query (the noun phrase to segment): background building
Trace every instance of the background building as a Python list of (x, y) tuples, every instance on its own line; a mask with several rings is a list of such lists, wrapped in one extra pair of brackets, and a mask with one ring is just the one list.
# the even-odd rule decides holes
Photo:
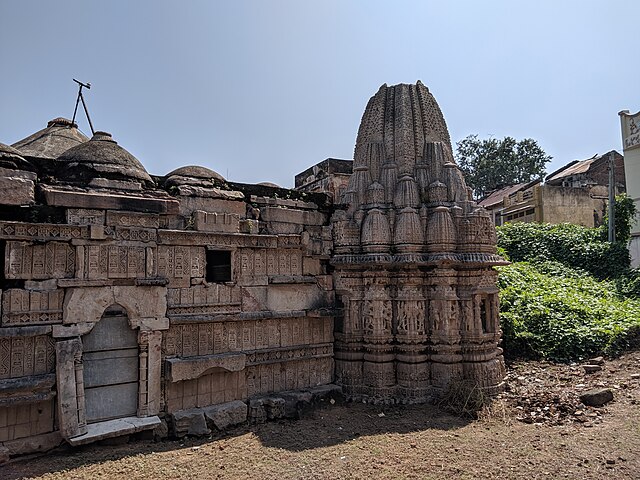
[(632, 266), (636, 267), (640, 266), (640, 112), (632, 115), (626, 110), (619, 113), (621, 123), (625, 171), (628, 181), (628, 194), (634, 201), (638, 213), (636, 217), (636, 221), (632, 227), (632, 236), (630, 244), (630, 251), (632, 259)]

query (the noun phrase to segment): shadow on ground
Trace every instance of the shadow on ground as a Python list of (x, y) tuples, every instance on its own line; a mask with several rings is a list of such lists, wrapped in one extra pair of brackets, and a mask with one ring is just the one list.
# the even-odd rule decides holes
[(453, 430), (464, 427), (470, 420), (452, 416), (431, 405), (393, 406), (379, 406), (350, 403), (315, 409), (298, 420), (281, 420), (258, 425), (247, 425), (205, 438), (188, 437), (179, 441), (173, 440), (159, 441), (139, 440), (120, 445), (104, 445), (96, 444), (77, 448), (63, 447), (46, 455), (17, 459), (0, 468), (0, 479), (12, 480), (35, 477), (50, 473), (74, 469), (82, 466), (155, 453), (177, 451), (205, 445), (248, 434), (255, 435), (264, 446), (296, 452), (332, 446), (360, 437), (383, 434), (400, 434), (429, 430)]

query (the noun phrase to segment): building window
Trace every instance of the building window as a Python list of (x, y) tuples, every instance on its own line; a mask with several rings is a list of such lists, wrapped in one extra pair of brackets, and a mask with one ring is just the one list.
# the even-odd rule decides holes
[(206, 250), (206, 281), (216, 283), (231, 282), (231, 251), (219, 250)]

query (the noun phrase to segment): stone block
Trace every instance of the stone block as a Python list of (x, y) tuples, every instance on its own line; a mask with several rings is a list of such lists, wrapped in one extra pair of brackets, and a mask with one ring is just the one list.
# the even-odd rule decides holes
[(238, 401), (229, 402), (224, 404), (211, 406), (203, 409), (207, 420), (210, 425), (221, 431), (233, 426), (246, 422), (248, 413), (248, 406), (243, 402), (238, 400)]
[(101, 422), (91, 424), (87, 426), (87, 433), (67, 440), (73, 446), (83, 445), (110, 438), (114, 438), (154, 429), (160, 425), (160, 419), (156, 416), (149, 417), (127, 417)]
[(49, 291), (53, 291), (57, 289), (57, 285), (58, 279), (49, 279), (51, 280), (39, 281), (35, 281), (29, 280), (25, 281), (25, 287), (24, 285), (25, 290), (41, 292)]
[(174, 214), (179, 213), (179, 204), (177, 200), (170, 198), (153, 198), (138, 196), (134, 194), (123, 194), (96, 192), (83, 192), (50, 186), (40, 185), (39, 188), (43, 195), (47, 205), (86, 209), (125, 210), (166, 214)]
[(166, 373), (167, 379), (173, 382), (195, 379), (207, 373), (214, 369), (221, 369), (233, 372), (241, 371), (245, 368), (246, 362), (246, 355), (243, 353), (231, 353), (216, 354), (185, 358), (170, 358), (166, 360)]
[(259, 221), (251, 219), (244, 219), (239, 221), (239, 229), (240, 233), (255, 234), (259, 234)]
[(302, 273), (304, 275), (311, 275), (313, 276), (322, 274), (324, 270), (320, 261), (318, 258), (303, 256)]
[(238, 233), (239, 229), (240, 215), (235, 214), (208, 212), (198, 210), (193, 213), (194, 226), (195, 230), (200, 231), (226, 233)]
[(11, 176), (0, 176), (0, 192), (2, 192), (2, 196), (0, 199), (0, 203), (4, 205), (13, 205), (17, 206), (26, 205), (32, 205), (35, 201), (35, 185), (33, 180), (29, 178), (23, 178), (13, 175)]
[(242, 217), (246, 214), (246, 204), (242, 201), (220, 199), (218, 198), (212, 198), (192, 196), (182, 196), (178, 197), (180, 201), (179, 210), (180, 216), (189, 217), (197, 210), (208, 212), (222, 212), (230, 214), (235, 214)]
[(613, 393), (610, 389), (606, 388), (600, 389), (595, 389), (587, 391), (581, 394), (579, 398), (582, 403), (588, 406), (600, 407), (612, 401), (614, 397)]
[(215, 187), (211, 188), (201, 187), (190, 185), (181, 185), (177, 187), (178, 195), (186, 197), (198, 197), (219, 199), (226, 200), (243, 200), (245, 197), (243, 193), (239, 191), (229, 190), (223, 190)]
[(66, 219), (68, 224), (79, 225), (104, 225), (105, 221), (105, 214), (104, 210), (92, 209), (67, 208), (66, 211)]
[(326, 219), (325, 215), (316, 211), (312, 211), (274, 207), (267, 206), (261, 209), (261, 221), (270, 222), (291, 223), (301, 225), (322, 225), (325, 223)]
[(268, 287), (267, 304), (267, 310), (277, 311), (296, 310), (305, 310), (325, 307), (325, 297), (323, 293), (316, 284), (275, 284)]
[(180, 437), (187, 435), (201, 436), (202, 435), (209, 435), (212, 431), (208, 428), (205, 416), (204, 411), (200, 409), (190, 409), (176, 412), (171, 415), (173, 422), (173, 427), (175, 436)]
[(274, 222), (270, 221), (265, 223), (265, 229), (266, 233), (273, 235), (284, 235), (301, 234), (305, 226), (301, 224), (281, 222)]
[(267, 304), (268, 288), (261, 286), (259, 287), (241, 287), (241, 294), (242, 312), (247, 312), (262, 311), (268, 309)]
[(1, 465), (8, 462), (10, 458), (10, 454), (8, 449), (0, 444), (0, 465)]
[(105, 188), (118, 190), (137, 191), (141, 191), (142, 187), (140, 182), (136, 182), (117, 180), (102, 178), (94, 178), (89, 182), (89, 186), (97, 188)]

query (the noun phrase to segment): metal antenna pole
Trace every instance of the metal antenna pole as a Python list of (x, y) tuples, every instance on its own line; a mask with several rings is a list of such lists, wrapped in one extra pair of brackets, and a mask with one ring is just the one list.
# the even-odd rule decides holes
[(88, 89), (92, 88), (90, 83), (84, 83), (77, 80), (73, 79), (74, 82), (78, 83), (79, 89), (75, 107), (72, 122), (75, 122), (76, 115), (79, 101), (82, 101), (83, 108), (85, 112), (87, 119), (91, 129), (92, 135), (96, 134), (95, 133), (89, 114), (84, 98), (82, 94), (82, 89), (83, 87)]
[(73, 115), (72, 120), (72, 124), (76, 122), (75, 121), (78, 105), (79, 101), (80, 101), (82, 88), (82, 84), (80, 84), (75, 106)]
[(83, 107), (93, 136), (95, 133), (89, 114), (89, 113), (83, 96), (81, 92), (80, 95), (79, 95), (82, 102)]
[(615, 233), (615, 179), (614, 172), (615, 174), (614, 155), (612, 151), (609, 156), (609, 188), (609, 192), (608, 219), (608, 242), (616, 242)]

